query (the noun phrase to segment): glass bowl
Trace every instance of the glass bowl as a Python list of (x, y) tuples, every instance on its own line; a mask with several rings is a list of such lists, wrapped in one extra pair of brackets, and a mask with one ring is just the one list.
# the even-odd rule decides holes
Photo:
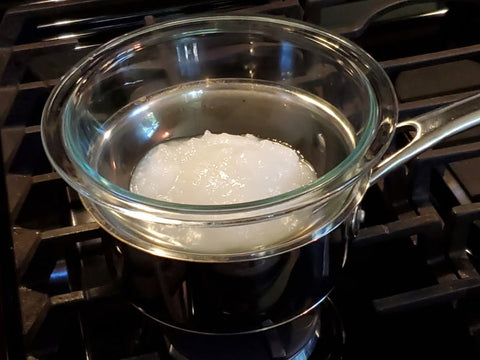
[[(342, 223), (358, 204), (366, 191), (370, 174), (390, 143), (397, 120), (397, 104), (389, 78), (377, 63), (359, 47), (336, 35), (304, 23), (280, 18), (260, 16), (217, 16), (187, 18), (149, 26), (112, 40), (81, 61), (65, 75), (50, 95), (42, 116), (41, 133), (46, 152), (55, 169), (80, 195), (85, 206), (103, 228), (123, 242), (154, 255), (175, 259), (202, 262), (228, 262), (262, 258), (285, 252), (307, 244), (328, 233)], [(129, 182), (136, 165), (147, 152), (161, 142), (201, 135), (207, 130), (216, 133), (249, 134), (286, 143), (298, 150), (317, 172), (318, 178), (311, 184), (280, 195), (252, 202), (218, 206), (171, 203), (144, 197), (129, 191)]]

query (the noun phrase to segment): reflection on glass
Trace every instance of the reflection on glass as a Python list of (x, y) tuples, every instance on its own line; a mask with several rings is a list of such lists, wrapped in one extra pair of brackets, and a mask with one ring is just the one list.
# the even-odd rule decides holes
[(283, 41), (282, 43), (280, 53), (281, 51), (280, 58), (280, 68), (282, 79), (284, 80), (292, 75), (293, 71), (294, 62), (293, 59), (293, 47), (291, 43)]
[(177, 60), (179, 65), (179, 69), (182, 76), (191, 77), (197, 77), (200, 73), (198, 49), (198, 45), (195, 39), (187, 38), (181, 41), (177, 42), (176, 46)]
[(146, 114), (144, 121), (142, 121), (141, 128), (143, 132), (145, 138), (151, 138), (159, 126), (159, 123), (155, 116), (152, 112), (150, 112)]

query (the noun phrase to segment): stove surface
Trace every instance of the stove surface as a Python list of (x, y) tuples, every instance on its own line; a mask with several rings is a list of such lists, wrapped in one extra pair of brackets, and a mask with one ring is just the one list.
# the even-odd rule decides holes
[[(399, 99), (400, 121), (463, 98), (480, 91), (480, 34), (478, 30), (479, 4), (474, 1), (357, 1), (313, 0), (231, 1), (227, 0), (166, 2), (144, 1), (68, 0), (8, 4), (0, 24), (0, 108), (1, 146), (5, 171), (1, 185), (2, 235), (0, 254), (1, 316), (3, 323), (0, 351), (2, 358), (57, 359), (184, 359), (161, 327), (124, 301), (112, 285), (101, 242), (107, 236), (84, 210), (77, 193), (67, 186), (53, 170), (42, 148), (39, 130), (41, 113), (48, 95), (61, 76), (80, 59), (105, 41), (131, 30), (159, 21), (196, 13), (259, 13), (292, 17), (325, 27), (349, 37), (379, 61), (391, 79)], [(357, 359), (428, 358), (479, 359), (480, 350), (480, 128), (475, 128), (452, 138), (429, 150), (369, 189), (361, 205), (366, 216), (358, 235), (351, 243), (346, 267), (329, 299), (322, 305), (321, 322), (310, 359)], [(269, 341), (271, 358), (282, 359), (282, 353)], [(400, 146), (411, 134), (398, 134), (394, 146)]]

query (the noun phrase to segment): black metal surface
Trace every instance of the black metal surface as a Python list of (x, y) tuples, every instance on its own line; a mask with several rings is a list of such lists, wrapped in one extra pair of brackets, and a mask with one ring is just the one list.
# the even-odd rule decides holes
[(13, 238), (13, 242), (17, 275), (20, 279), (25, 272), (37, 249), (40, 241), (39, 236), (39, 232), (29, 229), (23, 229), (18, 227), (14, 227), (12, 232)]
[[(472, 1), (344, 1), (340, 0), (286, 1), (245, 1), (161, 2), (151, 1), (70, 0), (62, 2), (42, 1), (26, 5), (9, 5), (0, 25), (0, 121), (4, 168), (0, 181), (0, 190), (7, 184), (8, 192), (0, 191), (2, 230), (0, 258), (0, 319), (4, 325), (0, 334), (0, 353), (4, 359), (22, 359), (24, 354), (40, 359), (170, 359), (168, 342), (162, 329), (119, 298), (116, 286), (111, 284), (101, 242), (105, 235), (84, 210), (76, 194), (53, 171), (41, 147), (39, 128), (41, 112), (47, 96), (63, 72), (100, 43), (124, 32), (160, 20), (204, 11), (268, 13), (299, 18), (336, 29), (351, 37), (381, 62), (395, 86), (400, 99), (400, 120), (405, 119), (480, 91), (478, 72), (480, 61), (479, 3)], [(346, 267), (331, 297), (343, 324), (341, 356), (346, 359), (437, 358), (476, 359), (480, 358), (480, 187), (480, 171), (478, 167), (480, 129), (472, 129), (426, 152), (368, 191), (362, 203), (366, 217), (358, 236), (352, 243)], [(322, 343), (311, 356), (313, 360), (329, 357), (321, 351)], [(23, 322), (19, 314), (18, 285), (22, 292)], [(315, 75), (296, 80), (315, 84)]]
[[(25, 357), (25, 352), (23, 347), (22, 324), (20, 312), (20, 308), (14, 250), (11, 230), (9, 201), (7, 191), (6, 178), (4, 174), (4, 167), (0, 166), (0, 222), (1, 226), (0, 243), (0, 286), (1, 290), (0, 307), (0, 339), (0, 358), (5, 360), (10, 359), (21, 359)], [(0, 153), (4, 152), (0, 147)]]

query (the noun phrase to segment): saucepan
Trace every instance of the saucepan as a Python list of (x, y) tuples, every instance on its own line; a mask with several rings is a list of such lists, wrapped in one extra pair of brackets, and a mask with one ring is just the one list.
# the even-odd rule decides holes
[[(105, 249), (112, 272), (122, 285), (126, 296), (142, 311), (170, 327), (205, 334), (236, 334), (260, 331), (282, 326), (315, 308), (330, 292), (345, 261), (348, 242), (358, 225), (357, 209), (367, 189), (390, 171), (445, 138), (480, 123), (480, 97), (476, 96), (398, 124), (398, 107), (393, 87), (381, 66), (362, 49), (342, 37), (306, 23), (276, 17), (215, 15), (188, 18), (156, 24), (124, 35), (100, 47), (69, 71), (51, 93), (42, 116), (41, 131), (45, 151), (57, 172), (79, 193), (86, 208), (111, 237), (105, 236)], [(215, 133), (248, 134), (289, 144), (311, 164), (318, 176), (313, 183), (277, 196), (239, 204), (215, 205), (173, 203), (145, 197), (129, 191), (129, 183), (136, 165), (148, 151), (161, 142), (198, 136), (207, 130)], [(408, 127), (416, 131), (413, 140), (389, 156), (385, 156), (397, 128)]]

